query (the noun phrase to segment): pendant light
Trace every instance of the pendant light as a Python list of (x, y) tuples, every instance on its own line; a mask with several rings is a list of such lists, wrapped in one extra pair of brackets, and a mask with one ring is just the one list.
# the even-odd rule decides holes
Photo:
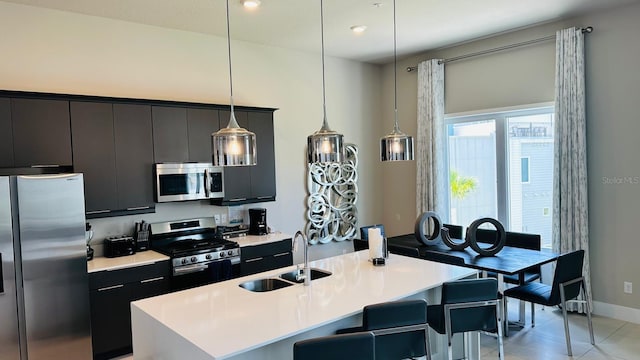
[(226, 7), (227, 33), (230, 88), (230, 119), (227, 127), (220, 130), (212, 134), (213, 162), (215, 166), (237, 166), (256, 165), (256, 137), (254, 133), (240, 127), (237, 122), (234, 113), (233, 90), (230, 35), (229, 6), (229, 0), (226, 0)]
[(322, 127), (307, 138), (307, 143), (308, 163), (335, 162), (343, 162), (344, 156), (343, 135), (331, 130), (327, 121), (326, 102), (325, 79), (324, 39), (323, 0), (320, 0), (321, 36), (322, 72), (323, 111), (323, 122)]
[(381, 161), (391, 161), (414, 160), (414, 151), (413, 138), (401, 132), (398, 125), (397, 86), (397, 57), (396, 34), (396, 3), (395, 0), (393, 2), (393, 8), (394, 42), (394, 117), (395, 121), (393, 131), (380, 140)]

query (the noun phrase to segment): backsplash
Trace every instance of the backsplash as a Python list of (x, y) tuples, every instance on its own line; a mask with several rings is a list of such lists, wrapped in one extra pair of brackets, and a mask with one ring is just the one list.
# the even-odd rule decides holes
[[(228, 217), (229, 212), (228, 207), (210, 205), (203, 201), (192, 201), (188, 202), (160, 203), (156, 204), (156, 213), (93, 219), (86, 220), (91, 224), (94, 235), (91, 241), (91, 246), (95, 251), (94, 256), (102, 256), (104, 252), (103, 249), (103, 242), (106, 237), (116, 235), (133, 235), (135, 222), (139, 222), (143, 220), (148, 223), (205, 217), (214, 217), (219, 214), (221, 218)], [(243, 209), (233, 209), (240, 212)], [(237, 206), (236, 208), (241, 208), (244, 206)]]

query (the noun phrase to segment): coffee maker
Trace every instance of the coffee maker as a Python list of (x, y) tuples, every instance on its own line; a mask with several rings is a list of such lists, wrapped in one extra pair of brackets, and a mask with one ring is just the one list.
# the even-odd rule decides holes
[(250, 223), (249, 230), (249, 235), (264, 235), (268, 233), (268, 229), (266, 219), (266, 208), (252, 208), (248, 210)]

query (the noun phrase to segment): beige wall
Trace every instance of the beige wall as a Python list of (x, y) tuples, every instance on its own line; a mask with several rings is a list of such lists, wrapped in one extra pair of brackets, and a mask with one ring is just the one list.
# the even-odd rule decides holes
[[(632, 281), (637, 289), (640, 282), (640, 238), (637, 231), (638, 215), (640, 211), (640, 143), (637, 138), (640, 131), (640, 123), (637, 109), (640, 90), (640, 72), (637, 68), (637, 60), (640, 56), (640, 43), (636, 37), (640, 32), (640, 5), (634, 5), (564, 21), (538, 26), (404, 59), (399, 62), (399, 79), (401, 118), (401, 127), (407, 132), (415, 134), (416, 92), (416, 73), (406, 73), (403, 69), (407, 66), (415, 66), (419, 61), (432, 58), (446, 58), (547, 36), (562, 28), (573, 26), (593, 26), (596, 31), (586, 36), (586, 75), (590, 234), (593, 296), (596, 301), (640, 310), (640, 292), (636, 290), (632, 295), (623, 293), (623, 281)], [(445, 68), (445, 107), (447, 114), (554, 101), (554, 83), (555, 45), (552, 41), (545, 43), (447, 64)], [(384, 222), (391, 224), (389, 233), (398, 234), (412, 228), (415, 217), (415, 168), (407, 168), (404, 174), (384, 172), (384, 188), (400, 178), (407, 177), (401, 187), (395, 187), (385, 195), (384, 210)], [(383, 99), (387, 99), (392, 88), (392, 69), (389, 65), (384, 68), (383, 80), (386, 84)], [(630, 178), (632, 183), (606, 184), (603, 178), (617, 178)]]
[[(229, 90), (226, 39), (198, 34), (0, 2), (0, 49), (0, 89), (200, 102), (226, 104), (229, 100)], [(312, 54), (234, 41), (232, 45), (235, 103), (241, 105), (272, 107), (280, 109), (275, 112), (275, 137), (277, 192), (277, 202), (260, 204), (268, 208), (268, 223), (273, 228), (291, 234), (304, 227), (306, 162), (305, 158), (306, 136), (320, 128), (322, 120), (321, 64), (319, 52)], [(360, 146), (358, 210), (361, 224), (381, 221), (380, 174), (375, 149), (379, 135), (375, 130), (381, 121), (377, 107), (381, 93), (379, 87), (380, 67), (336, 58), (326, 58), (328, 118), (332, 128), (343, 133), (346, 141)], [(186, 204), (159, 204), (157, 214), (113, 218), (90, 221), (96, 228), (96, 241), (107, 234), (130, 233), (134, 220), (161, 221), (213, 214), (225, 210), (211, 206), (190, 203)], [(352, 249), (351, 242), (312, 247), (312, 257), (322, 257)]]

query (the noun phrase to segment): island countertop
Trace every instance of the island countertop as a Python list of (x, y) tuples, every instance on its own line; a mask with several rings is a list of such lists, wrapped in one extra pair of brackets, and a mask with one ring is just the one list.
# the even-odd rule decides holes
[(226, 359), (360, 313), (365, 305), (401, 299), (439, 286), (444, 282), (475, 275), (475, 270), (391, 254), (385, 266), (373, 266), (368, 259), (368, 251), (361, 251), (310, 262), (310, 266), (332, 272), (331, 276), (311, 281), (310, 287), (299, 284), (268, 292), (252, 292), (240, 287), (240, 283), (254, 279), (273, 277), (296, 268), (289, 267), (133, 302), (132, 309), (134, 359), (169, 359), (175, 356), (188, 354), (190, 359)]

